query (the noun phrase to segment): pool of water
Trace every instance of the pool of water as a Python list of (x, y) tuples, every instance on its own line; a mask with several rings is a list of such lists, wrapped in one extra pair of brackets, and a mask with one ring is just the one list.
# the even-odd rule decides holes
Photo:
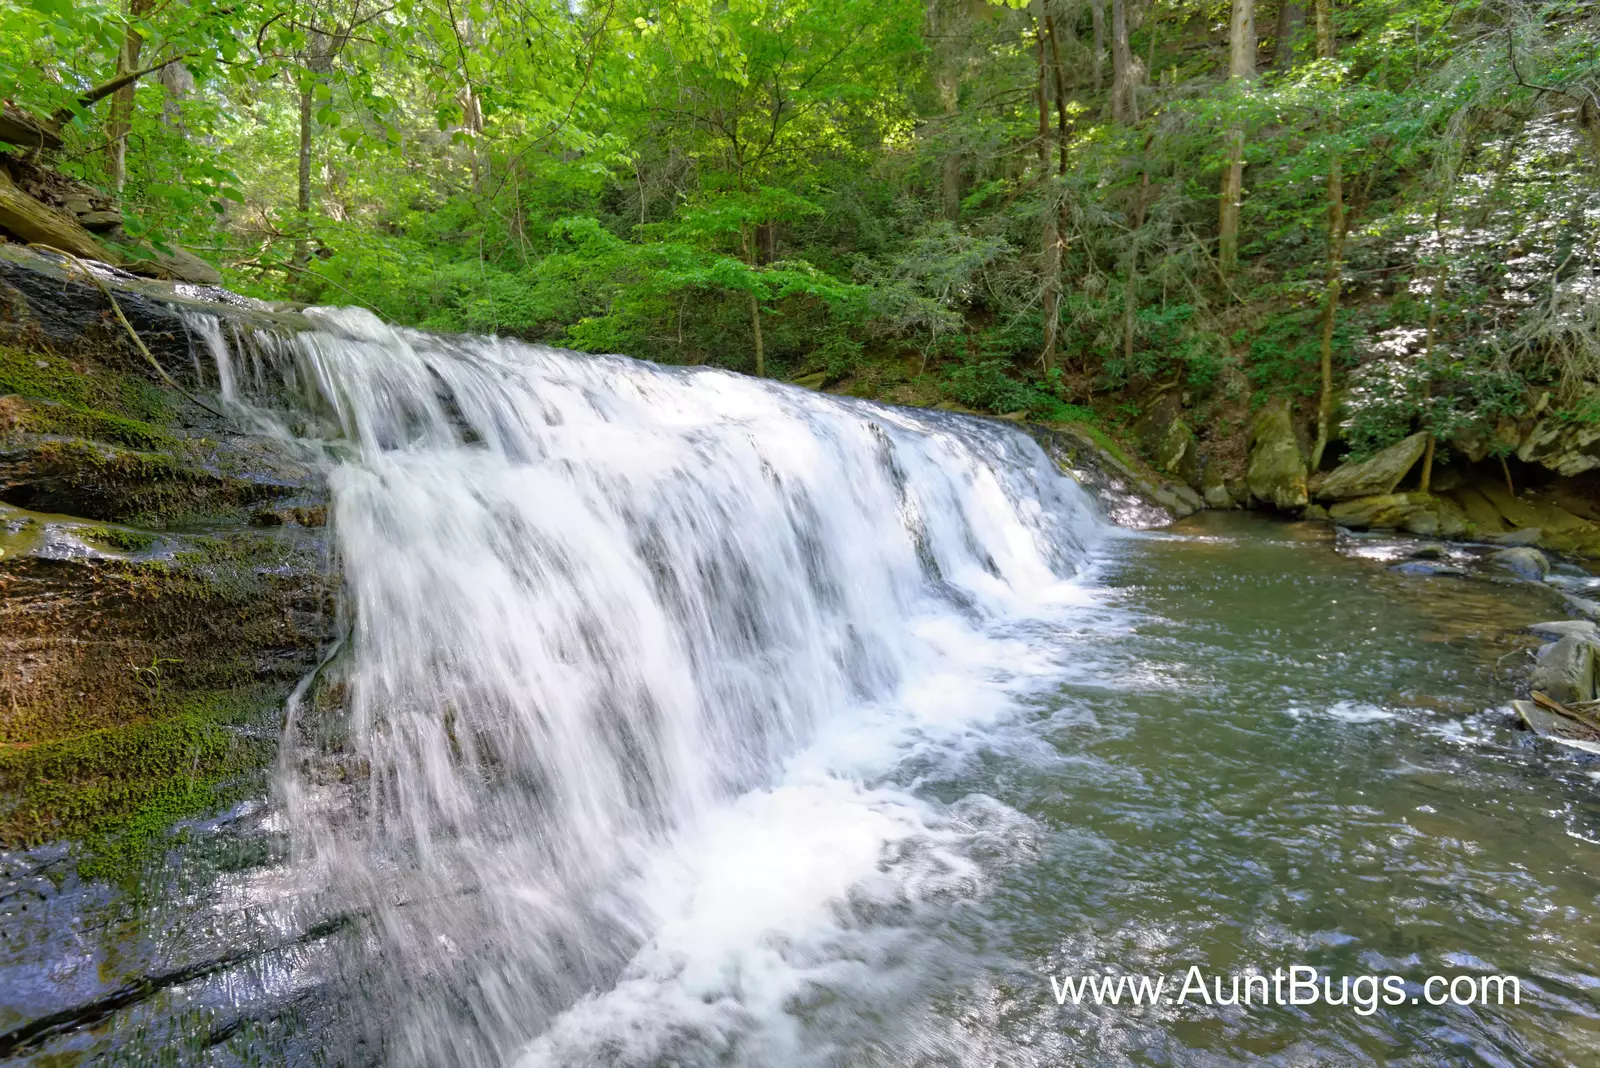
[[(1593, 769), (1511, 727), (1509, 670), (1527, 659), (1517, 627), (1562, 614), (1558, 597), (1535, 584), (1396, 574), (1378, 542), (1337, 545), (1327, 527), (1204, 513), (1166, 533), (1116, 543), (1099, 569), (1098, 607), (1081, 632), (1052, 636), (1076, 676), (991, 733), (967, 758), (926, 772), (919, 789), (945, 801), (984, 793), (1025, 817), (1027, 847), (996, 869), (993, 891), (950, 912), (944, 936), (981, 965), (936, 998), (905, 1052), (860, 1053), (846, 1062), (925, 1064), (1600, 1064), (1600, 808)], [(1322, 976), (1402, 975), (1406, 1002), (1367, 1014), (1329, 1005), (1209, 1007), (1192, 993), (1181, 1006), (1060, 1006), (1048, 978), (1098, 974), (1166, 976), (1175, 992), (1196, 966), (1207, 981), (1292, 965), (1313, 966)], [(1519, 976), (1522, 1005), (1431, 1007), (1419, 1000), (1428, 975)]]

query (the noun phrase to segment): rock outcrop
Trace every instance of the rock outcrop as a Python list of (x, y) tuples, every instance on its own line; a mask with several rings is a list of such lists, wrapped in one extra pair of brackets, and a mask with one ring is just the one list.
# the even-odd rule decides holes
[(1343, 464), (1328, 475), (1316, 489), (1316, 499), (1324, 501), (1339, 501), (1357, 498), (1390, 495), (1425, 453), (1428, 434), (1420, 431), (1360, 462)]
[(12, 246), (0, 246), (0, 845), (67, 836), (123, 844), (246, 791), (257, 790), (274, 753), (282, 701), (328, 637), (334, 614), (324, 538), (325, 493), (319, 476), (268, 439), (240, 435), (196, 401), (195, 346), (180, 311), (201, 309), (261, 330), (294, 321), (263, 309), (198, 303), (169, 286), (107, 271), (102, 277), (166, 374), (152, 368), (81, 267)]
[(1250, 494), (1256, 501), (1283, 512), (1302, 509), (1309, 503), (1306, 462), (1294, 431), (1289, 403), (1282, 397), (1270, 400), (1257, 416), (1252, 428), (1247, 480)]

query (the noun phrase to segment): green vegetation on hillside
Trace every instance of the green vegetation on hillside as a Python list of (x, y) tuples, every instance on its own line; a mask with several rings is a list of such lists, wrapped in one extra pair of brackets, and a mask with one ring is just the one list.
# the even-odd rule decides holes
[[(22, 111), (67, 119), (54, 165), (121, 198), (126, 238), (182, 242), (220, 265), (232, 286), (257, 295), (365, 305), (393, 321), (810, 380), (862, 394), (1057, 420), (1128, 413), (1121, 398), (1176, 387), (1213, 423), (1237, 425), (1265, 393), (1296, 396), (1324, 442), (1362, 454), (1421, 428), (1443, 441), (1485, 432), (1547, 390), (1572, 419), (1600, 419), (1583, 383), (1600, 379), (1600, 96), (1600, 8), (1574, 0), (827, 0), (275, 0), (96, 3), (2, 0), (0, 75)], [(121, 72), (154, 68), (128, 86), (87, 101)]]

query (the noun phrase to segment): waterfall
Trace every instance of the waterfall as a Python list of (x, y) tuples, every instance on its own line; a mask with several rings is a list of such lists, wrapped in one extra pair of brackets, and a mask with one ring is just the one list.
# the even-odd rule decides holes
[(214, 357), (219, 391), (246, 418), (326, 460), (349, 639), (305, 701), (291, 701), (279, 788), (300, 874), (362, 922), (357, 953), (371, 1046), (400, 1064), (807, 1064), (827, 1056), (806, 1034), (805, 1016), (828, 1011), (816, 991), (867, 991), (913, 949), (891, 949), (889, 914), (944, 895), (973, 893), (984, 875), (958, 838), (1016, 833), (1013, 819), (979, 797), (943, 807), (917, 797), (902, 771), (917, 754), (932, 760), (987, 719), (1006, 714), (1035, 675), (1025, 625), (1058, 617), (1085, 598), (1075, 576), (1107, 529), (1090, 498), (1021, 431), (991, 421), (870, 404), (716, 370), (664, 367), (489, 338), (445, 337), (387, 327), (363, 311), (315, 309), (313, 329), (292, 338), (226, 336), (214, 320), (195, 325)]

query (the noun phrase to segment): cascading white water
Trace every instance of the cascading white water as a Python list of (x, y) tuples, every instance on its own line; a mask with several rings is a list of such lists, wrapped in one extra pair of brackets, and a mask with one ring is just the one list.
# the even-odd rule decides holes
[(904, 759), (1003, 711), (1029, 672), (1029, 648), (1006, 628), (1058, 611), (1080, 596), (1070, 580), (1105, 527), (1091, 501), (1024, 433), (994, 423), (850, 401), (720, 371), (663, 368), (618, 357), (589, 357), (495, 339), (445, 338), (387, 327), (362, 311), (313, 311), (318, 328), (289, 340), (224, 338), (214, 323), (196, 323), (215, 355), (222, 395), (267, 426), (260, 399), (273, 379), (303, 400), (296, 436), (328, 442), (335, 536), (352, 635), (333, 671), (341, 701), (293, 708), (280, 789), (302, 869), (344, 907), (365, 916), (374, 1040), (391, 1062), (423, 1064), (802, 1064), (827, 1060), (805, 1025), (809, 991), (868, 989), (911, 950), (863, 938), (860, 914), (970, 889), (982, 876), (947, 836), (1005, 832), (1007, 817), (974, 800), (938, 811), (891, 779)]

